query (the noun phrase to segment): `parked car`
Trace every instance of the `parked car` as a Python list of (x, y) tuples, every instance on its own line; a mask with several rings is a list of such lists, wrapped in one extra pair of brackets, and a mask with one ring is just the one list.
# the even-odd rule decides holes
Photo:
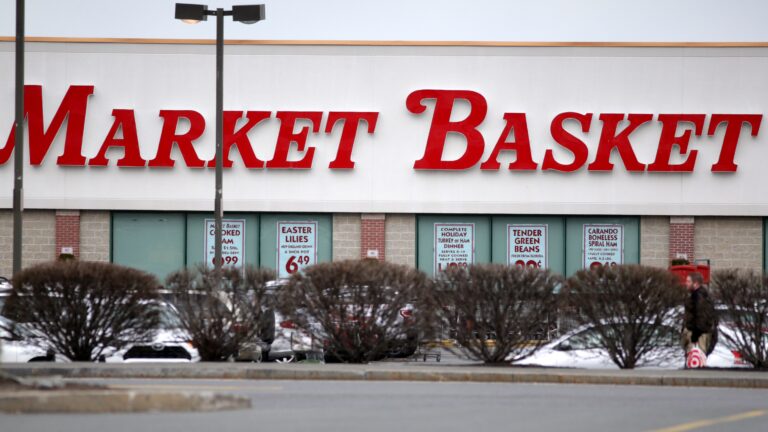
[[(550, 367), (561, 367), (599, 369), (613, 369), (618, 368), (604, 349), (600, 347), (598, 333), (593, 325), (586, 325), (573, 330), (543, 346), (530, 356), (514, 363), (520, 365), (532, 365)], [(639, 367), (667, 369), (681, 369), (685, 363), (684, 353), (679, 344), (679, 329), (672, 326), (662, 326), (659, 335), (659, 349), (651, 352), (648, 356), (646, 362)], [(707, 367), (728, 368), (736, 368), (745, 367), (738, 352), (732, 351), (722, 344), (716, 344), (714, 351), (707, 357)]]
[[(286, 318), (280, 312), (275, 312), (275, 336), (269, 356), (272, 361), (287, 362), (310, 358), (325, 358), (324, 352), (327, 345), (325, 333), (320, 323), (310, 320), (309, 327), (305, 329), (299, 328), (295, 322)], [(409, 304), (400, 310), (397, 322), (393, 325), (397, 328), (390, 332), (391, 338), (382, 357), (408, 357), (413, 355), (418, 348), (419, 336), (418, 330), (415, 325), (415, 309), (413, 305)], [(287, 280), (271, 281), (268, 286), (274, 296), (278, 290), (287, 283)], [(356, 325), (355, 319), (346, 319), (344, 325), (351, 326)], [(373, 308), (368, 307), (365, 313), (369, 316)], [(302, 315), (303, 311), (297, 311), (297, 315)], [(326, 360), (339, 360), (328, 358)]]
[[(44, 349), (28, 343), (24, 341), (23, 337), (15, 337), (4, 329), (14, 327), (14, 323), (6, 317), (0, 316), (0, 363), (19, 363), (48, 361), (49, 362), (56, 361), (57, 357), (52, 349)], [(16, 326), (17, 330), (20, 327)]]
[[(57, 357), (52, 349), (45, 349), (29, 343), (25, 341), (23, 335), (26, 330), (23, 326), (16, 323), (4, 316), (0, 315), (0, 363), (19, 363), (63, 360), (63, 357)], [(0, 276), (0, 310), (1, 312), (7, 298), (11, 294), (12, 288), (11, 282), (6, 278)], [(18, 335), (12, 335), (7, 329), (14, 328)]]
[(10, 280), (8, 278), (0, 276), (0, 292), (6, 291), (10, 291), (12, 288), (12, 284)]
[(289, 320), (275, 310), (275, 335), (268, 356), (268, 360), (285, 363), (309, 359), (323, 360), (323, 341), (312, 336), (312, 333), (318, 334), (319, 330), (317, 327), (314, 331), (308, 331), (305, 329), (300, 329), (293, 321)]
[[(260, 362), (268, 356), (275, 333), (275, 326), (274, 309), (270, 306), (265, 305), (261, 314), (258, 333), (257, 337), (253, 340), (242, 343), (234, 360), (241, 361)], [(212, 307), (221, 307), (231, 311), (233, 307), (226, 295), (208, 297), (208, 293), (202, 291), (198, 292), (191, 291), (187, 294), (194, 296), (196, 302), (198, 296), (200, 304), (214, 305)], [(165, 303), (172, 307), (175, 313), (176, 310), (174, 304), (178, 299), (173, 291), (165, 290), (161, 290), (160, 293)], [(176, 329), (181, 332), (182, 326), (177, 317)], [(232, 327), (236, 330), (240, 328), (236, 322)]]
[(167, 302), (161, 301), (155, 303), (160, 313), (160, 326), (151, 341), (131, 344), (121, 349), (104, 355), (104, 362), (189, 362), (199, 361), (199, 354), (190, 341), (188, 333), (182, 329), (175, 306)]
[[(750, 365), (742, 359), (742, 354), (738, 351), (739, 347), (735, 346), (732, 341), (743, 341), (743, 343), (751, 339), (744, 340), (745, 333), (751, 335), (756, 328), (753, 320), (755, 312), (742, 309), (733, 310), (721, 304), (717, 304), (715, 309), (718, 316), (719, 328), (718, 344), (724, 346), (730, 350), (738, 357), (740, 362), (746, 366)], [(763, 326), (760, 330), (764, 341), (765, 346), (768, 346), (768, 327)], [(745, 326), (745, 329), (739, 329), (738, 326)]]
[[(288, 363), (308, 359), (323, 359), (323, 341), (312, 336), (318, 333), (319, 325), (312, 323), (313, 331), (299, 328), (295, 322), (287, 318), (278, 311), (273, 309), (272, 314), (274, 319), (272, 323), (273, 335), (270, 345), (270, 349), (265, 359), (281, 363)], [(288, 283), (286, 278), (267, 282), (267, 292), (275, 300), (281, 287)]]

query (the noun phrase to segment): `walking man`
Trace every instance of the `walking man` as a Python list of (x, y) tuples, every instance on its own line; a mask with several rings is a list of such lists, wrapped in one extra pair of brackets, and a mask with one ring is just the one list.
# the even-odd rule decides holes
[(717, 318), (713, 302), (710, 297), (708, 292), (703, 285), (703, 277), (701, 273), (697, 272), (691, 272), (686, 279), (686, 287), (689, 293), (685, 303), (684, 325), (682, 335), (682, 344), (686, 354), (693, 348), (694, 344), (698, 344), (700, 350), (708, 355), (712, 353), (717, 340)]

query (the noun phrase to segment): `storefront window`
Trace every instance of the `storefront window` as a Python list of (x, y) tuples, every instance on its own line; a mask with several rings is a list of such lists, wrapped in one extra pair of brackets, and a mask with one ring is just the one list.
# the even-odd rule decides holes
[[(257, 214), (237, 213), (226, 213), (223, 220), (222, 251), (223, 265), (238, 267), (244, 264), (258, 265), (259, 241), (259, 218)], [(190, 266), (205, 262), (212, 267), (215, 253), (214, 215), (206, 213), (188, 213), (186, 217), (186, 263)]]
[(185, 266), (185, 215), (181, 213), (150, 213), (128, 212), (114, 212), (112, 216), (112, 259), (114, 263), (139, 269), (154, 274), (162, 284), (167, 275)]
[[(245, 264), (266, 267), (278, 270), (279, 277), (286, 277), (308, 265), (332, 260), (332, 217), (326, 214), (276, 214), (226, 213), (223, 222), (222, 249), (223, 265), (237, 267)], [(185, 267), (205, 263), (212, 266), (214, 258), (214, 215), (207, 213), (161, 213), (113, 212), (113, 223), (112, 262), (140, 269), (157, 275), (161, 282), (170, 273)]]
[(768, 272), (768, 238), (765, 237), (768, 235), (768, 218), (764, 218), (763, 241), (763, 267), (766, 272)]
[(571, 275), (580, 269), (600, 265), (609, 265), (639, 262), (639, 217), (529, 216), (473, 216), (425, 215), (418, 217), (417, 265), (419, 269), (431, 275), (446, 267), (494, 262), (500, 264), (547, 268), (558, 274)]
[(563, 274), (565, 270), (565, 223), (563, 217), (555, 216), (492, 216), (492, 262), (501, 264), (514, 265), (521, 265), (551, 269), (553, 272)]
[(640, 250), (639, 231), (639, 218), (635, 217), (567, 217), (566, 222), (566, 271), (568, 275), (572, 274), (581, 269), (602, 265), (614, 265), (639, 263)]
[(489, 216), (475, 216), (425, 215), (418, 217), (418, 236), (417, 265), (419, 269), (430, 275), (450, 267), (462, 267), (477, 263), (491, 263), (491, 222)]

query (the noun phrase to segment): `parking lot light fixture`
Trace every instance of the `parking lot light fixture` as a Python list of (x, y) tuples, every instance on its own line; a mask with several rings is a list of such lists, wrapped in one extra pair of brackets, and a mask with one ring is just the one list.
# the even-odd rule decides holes
[(207, 20), (208, 10), (207, 5), (189, 4), (177, 3), (175, 10), (175, 18), (189, 24), (195, 24)]
[(25, 32), (24, 28), (25, 16), (25, 0), (16, 0), (15, 69), (15, 113), (14, 126), (15, 130), (14, 153), (13, 217), (12, 274), (18, 273), (22, 268), (22, 246), (23, 202), (24, 142), (24, 76)]
[(223, 191), (223, 158), (222, 154), (223, 142), (223, 78), (224, 16), (232, 16), (234, 21), (252, 24), (265, 19), (265, 8), (264, 4), (254, 5), (245, 5), (233, 6), (232, 10), (225, 11), (222, 7), (210, 11), (206, 5), (176, 3), (175, 18), (187, 23), (197, 23), (207, 20), (207, 16), (216, 16), (216, 124), (215, 168), (214, 235), (215, 242), (214, 265), (217, 275), (220, 275), (222, 264), (222, 229), (223, 209), (222, 205)]

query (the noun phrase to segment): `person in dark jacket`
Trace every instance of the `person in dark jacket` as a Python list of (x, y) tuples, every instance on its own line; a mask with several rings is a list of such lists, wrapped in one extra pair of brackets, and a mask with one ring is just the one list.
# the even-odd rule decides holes
[(693, 272), (686, 277), (686, 287), (689, 293), (685, 303), (684, 324), (681, 341), (686, 354), (691, 350), (694, 344), (698, 344), (699, 348), (708, 355), (712, 353), (717, 339), (717, 318), (713, 302), (708, 292), (703, 284), (703, 277), (701, 273)]

